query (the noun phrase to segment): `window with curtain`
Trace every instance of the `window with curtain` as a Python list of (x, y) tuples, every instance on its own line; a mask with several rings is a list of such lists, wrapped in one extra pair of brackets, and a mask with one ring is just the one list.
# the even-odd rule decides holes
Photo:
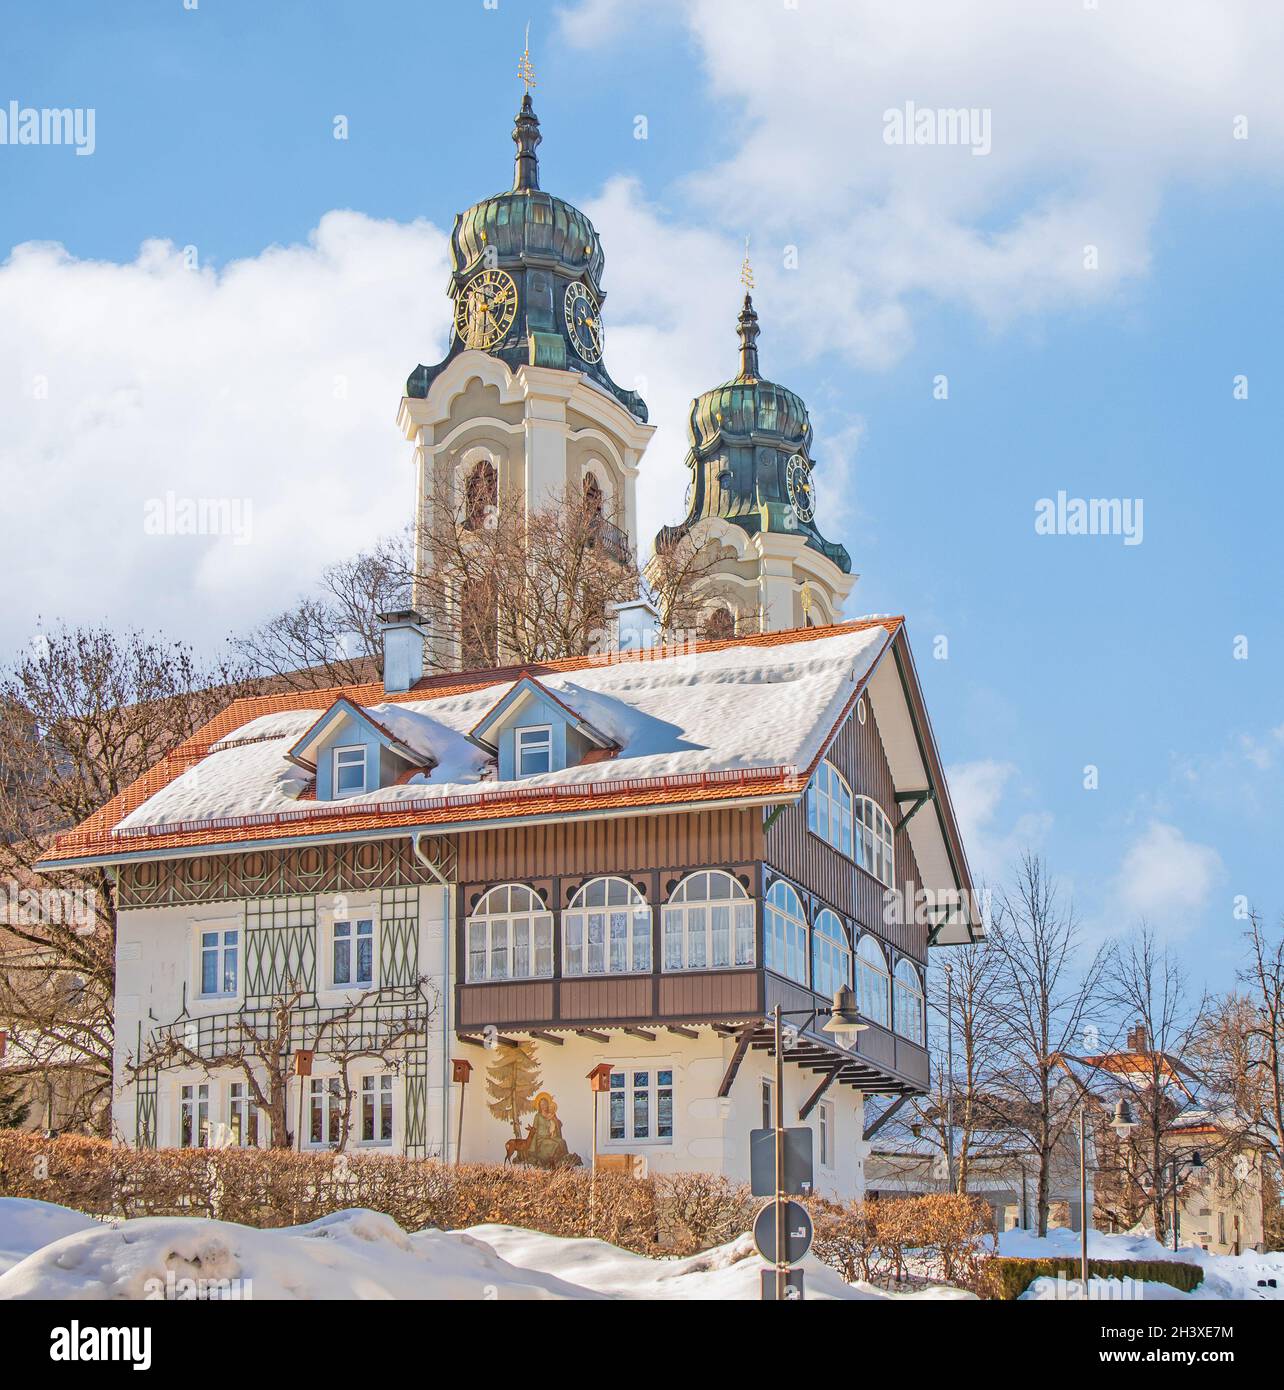
[(775, 880), (766, 896), (764, 925), (766, 966), (776, 972), (805, 985), (808, 981), (808, 927), (799, 897), (791, 885), (783, 880)]
[(524, 884), (505, 884), (490, 889), (480, 900), (467, 922), (467, 982), (551, 977), (553, 973), (553, 917), (537, 894)]
[(809, 785), (807, 793), (807, 816), (808, 828), (849, 857), (854, 857), (853, 844), (853, 800), (850, 787), (834, 766), (827, 761), (822, 761)]
[(866, 934), (860, 938), (857, 949), (857, 996), (859, 1013), (885, 1027), (889, 1027), (889, 976), (885, 957), (881, 948), (873, 936)]
[(923, 1044), (924, 999), (922, 981), (917, 969), (909, 960), (902, 958), (896, 965), (894, 979), (894, 1009), (895, 1031), (902, 1036), (917, 1043)]
[(726, 968), (755, 964), (754, 904), (741, 884), (729, 873), (718, 869), (692, 874), (677, 885), (663, 909), (663, 970), (674, 971)]
[(856, 799), (857, 845), (857, 863), (890, 889), (894, 883), (894, 865), (893, 834), (891, 822), (877, 802), (865, 795)]
[(812, 955), (813, 989), (829, 999), (843, 986), (850, 983), (851, 971), (851, 954), (846, 933), (841, 921), (832, 910), (825, 908), (817, 914), (812, 930)]
[(650, 972), (652, 909), (640, 891), (624, 879), (617, 877), (601, 877), (591, 880), (579, 889), (563, 914), (564, 972), (569, 976)]

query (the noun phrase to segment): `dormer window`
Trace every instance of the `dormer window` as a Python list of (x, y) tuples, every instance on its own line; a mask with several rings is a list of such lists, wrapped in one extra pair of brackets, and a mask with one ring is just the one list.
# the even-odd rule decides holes
[(366, 747), (358, 745), (333, 749), (333, 783), (335, 797), (363, 794), (367, 789)]
[(552, 730), (550, 725), (520, 727), (516, 731), (516, 748), (517, 776), (522, 777), (546, 773), (552, 771)]

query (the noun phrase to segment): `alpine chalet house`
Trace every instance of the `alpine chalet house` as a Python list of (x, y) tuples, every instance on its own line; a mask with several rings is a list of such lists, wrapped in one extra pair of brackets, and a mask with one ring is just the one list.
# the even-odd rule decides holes
[[(928, 1084), (924, 992), (931, 949), (966, 942), (978, 931), (965, 856), (901, 618), (836, 621), (853, 580), (846, 551), (820, 537), (813, 516), (811, 426), (802, 400), (758, 376), (756, 314), (745, 296), (739, 375), (693, 402), (690, 515), (674, 533), (702, 525), (718, 536), (734, 604), (716, 641), (653, 646), (647, 604), (621, 614), (633, 649), (545, 663), (425, 674), (458, 639), (449, 614), (389, 614), (382, 683), (238, 700), (143, 779), (57, 843), (44, 866), (109, 865), (119, 894), (115, 1130), (120, 1142), (152, 1146), (279, 1143), (542, 1165), (595, 1161), (636, 1171), (699, 1169), (747, 1178), (749, 1132), (771, 1117), (771, 1008), (800, 1011), (785, 1048), (786, 1115), (813, 1127), (819, 1191), (850, 1197), (862, 1192), (864, 1095), (918, 1095)], [(631, 530), (636, 527), (635, 480), (651, 431), (640, 397), (615, 385), (602, 366), (602, 247), (587, 217), (538, 188), (538, 127), (528, 90), (516, 123), (515, 185), (457, 217), (452, 238), (456, 334), (444, 362), (410, 375), (400, 421), (415, 450), (421, 517), (447, 478), (460, 498), (537, 500), (569, 485), (608, 496)], [(820, 1028), (835, 990), (852, 985), (867, 1027), (846, 1041)]]

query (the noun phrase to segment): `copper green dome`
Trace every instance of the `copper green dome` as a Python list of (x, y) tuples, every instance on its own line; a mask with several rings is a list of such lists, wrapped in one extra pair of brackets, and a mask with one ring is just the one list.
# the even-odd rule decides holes
[(515, 122), (513, 138), (517, 146), (513, 187), (477, 203), (456, 217), (452, 238), (452, 265), (456, 275), (468, 275), (481, 264), (489, 250), (501, 265), (515, 261), (554, 269), (571, 276), (587, 276), (595, 286), (600, 283), (604, 259), (598, 234), (589, 219), (570, 203), (540, 189), (535, 148), (542, 139), (528, 92)]
[(741, 343), (741, 370), (735, 378), (700, 394), (693, 400), (690, 415), (690, 432), (694, 453), (700, 455), (724, 442), (728, 444), (744, 443), (757, 436), (778, 436), (782, 444), (806, 452), (813, 435), (805, 403), (794, 391), (759, 376), (756, 341), (759, 333), (758, 318), (748, 293), (737, 324)]

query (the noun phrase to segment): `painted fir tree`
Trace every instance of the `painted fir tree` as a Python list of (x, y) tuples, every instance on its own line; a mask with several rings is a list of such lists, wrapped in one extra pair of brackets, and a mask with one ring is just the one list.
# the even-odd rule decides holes
[(534, 1110), (533, 1100), (541, 1085), (539, 1064), (534, 1042), (527, 1041), (514, 1045), (501, 1045), (489, 1065), (486, 1078), (489, 1110), (493, 1117), (512, 1126), (514, 1138), (522, 1139), (521, 1119)]

